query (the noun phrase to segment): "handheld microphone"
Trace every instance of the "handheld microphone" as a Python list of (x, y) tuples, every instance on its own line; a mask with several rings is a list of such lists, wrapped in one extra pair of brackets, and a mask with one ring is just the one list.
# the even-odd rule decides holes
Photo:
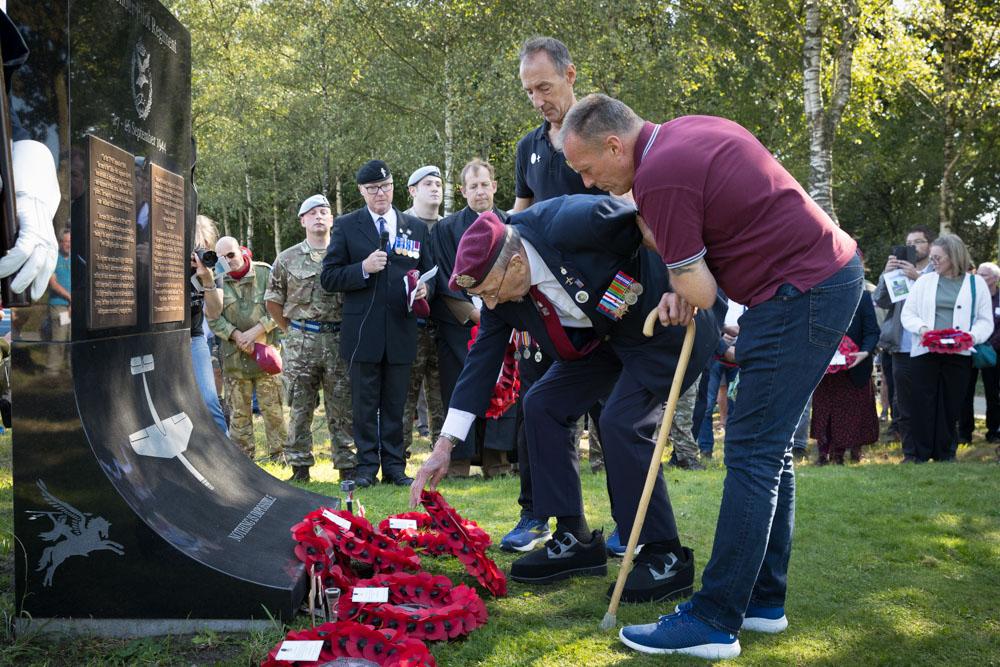
[(389, 241), (389, 230), (383, 230), (380, 235), (380, 245), (379, 250), (386, 252), (388, 252), (387, 248)]

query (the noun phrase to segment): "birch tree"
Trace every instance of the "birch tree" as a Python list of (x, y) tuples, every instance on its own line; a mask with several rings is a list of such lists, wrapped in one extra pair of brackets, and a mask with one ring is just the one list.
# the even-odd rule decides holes
[(823, 39), (824, 27), (820, 0), (804, 0), (803, 76), (804, 108), (809, 137), (809, 173), (807, 183), (807, 191), (820, 207), (837, 223), (833, 193), (833, 148), (838, 127), (851, 94), (853, 57), (856, 44), (859, 13), (858, 0), (840, 0), (834, 10), (837, 34), (830, 76), (830, 94), (825, 97), (822, 65), (824, 48)]

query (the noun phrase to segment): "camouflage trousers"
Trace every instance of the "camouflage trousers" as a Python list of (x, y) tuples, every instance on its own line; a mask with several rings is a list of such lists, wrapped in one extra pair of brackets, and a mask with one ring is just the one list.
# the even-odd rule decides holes
[(440, 376), (434, 330), (430, 325), (418, 328), (418, 336), (416, 358), (411, 369), (409, 386), (403, 416), (403, 442), (405, 451), (409, 452), (413, 437), (413, 427), (412, 423), (421, 387), (423, 385), (428, 407), (428, 425), (432, 439), (442, 425), (444, 417), (444, 407), (441, 399)]
[(252, 406), (253, 393), (256, 388), (258, 406), (264, 421), (267, 445), (267, 455), (272, 456), (279, 456), (283, 449), (287, 433), (283, 414), (282, 395), (282, 385), (280, 376), (265, 375), (254, 379), (245, 379), (227, 375), (224, 379), (226, 400), (230, 410), (229, 436), (252, 460), (255, 456), (255, 447)]
[(312, 425), (316, 408), (319, 403), (319, 393), (322, 388), (327, 425), (331, 442), (331, 454), (336, 470), (347, 470), (356, 467), (356, 451), (353, 439), (350, 381), (344, 372), (346, 365), (339, 357), (339, 332), (311, 333), (289, 328), (283, 344), (283, 371), (290, 410), (288, 440), (285, 449), (286, 462), (294, 466), (314, 466)]
[(698, 390), (698, 382), (694, 382), (679, 398), (669, 436), (671, 442), (673, 446), (673, 456), (681, 465), (694, 463), (700, 461), (700, 450), (693, 436), (692, 429), (694, 408)]

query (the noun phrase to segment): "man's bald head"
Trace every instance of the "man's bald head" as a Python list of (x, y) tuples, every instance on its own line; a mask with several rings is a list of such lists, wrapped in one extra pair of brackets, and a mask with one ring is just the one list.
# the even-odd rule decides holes
[(240, 270), (244, 267), (244, 260), (239, 242), (238, 240), (231, 236), (223, 236), (216, 242), (216, 252), (220, 261), (224, 261), (228, 274)]

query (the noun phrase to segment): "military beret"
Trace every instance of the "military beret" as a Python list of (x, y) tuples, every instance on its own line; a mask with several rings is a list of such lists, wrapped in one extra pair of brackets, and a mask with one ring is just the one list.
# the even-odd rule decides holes
[(419, 168), (412, 173), (408, 179), (407, 186), (411, 187), (416, 185), (427, 176), (434, 176), (440, 179), (441, 175), (439, 168), (433, 165), (428, 165)]
[(509, 235), (509, 228), (490, 210), (479, 215), (462, 236), (457, 249), (453, 272), (449, 282), (450, 289), (457, 291), (474, 287), (484, 280), (494, 266)]
[(391, 177), (391, 173), (386, 163), (380, 160), (370, 160), (360, 167), (357, 173), (356, 178), (358, 184), (361, 185), (385, 180)]
[(323, 206), (329, 208), (330, 206), (329, 202), (325, 196), (321, 194), (317, 194), (311, 196), (302, 202), (297, 215), (300, 217), (311, 210), (316, 207)]

